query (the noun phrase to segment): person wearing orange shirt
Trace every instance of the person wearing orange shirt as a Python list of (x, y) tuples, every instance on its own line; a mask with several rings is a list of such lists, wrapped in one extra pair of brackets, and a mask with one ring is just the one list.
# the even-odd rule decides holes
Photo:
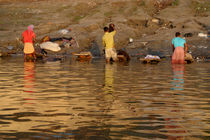
[(22, 40), (24, 44), (24, 60), (26, 61), (28, 55), (30, 57), (32, 55), (34, 60), (35, 58), (36, 60), (35, 50), (33, 44), (35, 41), (35, 33), (33, 31), (34, 27), (33, 25), (29, 25), (27, 30), (26, 30), (22, 33), (22, 37), (21, 41)]

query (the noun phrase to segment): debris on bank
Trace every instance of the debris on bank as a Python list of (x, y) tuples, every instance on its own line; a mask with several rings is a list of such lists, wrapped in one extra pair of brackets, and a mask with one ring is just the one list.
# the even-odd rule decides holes
[(73, 57), (74, 55), (73, 59), (80, 61), (90, 61), (93, 57), (91, 53), (92, 52), (87, 51), (89, 52), (72, 53)]
[(156, 64), (160, 62), (161, 60), (159, 56), (149, 55), (148, 55), (144, 58), (140, 58), (140, 61), (145, 64)]
[(194, 60), (191, 54), (189, 53), (187, 53), (185, 57), (185, 63), (188, 64), (195, 62), (194, 61)]

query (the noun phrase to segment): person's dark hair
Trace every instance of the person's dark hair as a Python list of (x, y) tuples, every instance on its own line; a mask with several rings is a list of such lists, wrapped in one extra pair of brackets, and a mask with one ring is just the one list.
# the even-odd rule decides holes
[(109, 32), (115, 31), (114, 30), (114, 24), (109, 24)]
[(181, 35), (181, 33), (180, 32), (176, 32), (175, 36), (177, 37)]
[(104, 32), (108, 32), (109, 30), (109, 28), (108, 27), (104, 27)]

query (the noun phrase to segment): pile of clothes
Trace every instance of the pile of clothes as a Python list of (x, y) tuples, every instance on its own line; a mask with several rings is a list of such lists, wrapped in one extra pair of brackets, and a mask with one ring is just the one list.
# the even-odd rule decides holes
[(73, 43), (73, 39), (74, 40), (71, 36), (70, 38), (65, 37), (53, 38), (48, 37), (50, 36), (47, 36), (43, 37), (41, 41), (42, 43), (40, 45), (41, 50), (42, 48), (42, 52), (46, 53), (45, 49), (46, 50), (49, 50), (55, 52), (56, 52), (60, 51), (62, 47), (66, 47), (66, 48), (70, 47)]
[(158, 56), (152, 55), (148, 55), (144, 58), (147, 59), (160, 59), (160, 57)]

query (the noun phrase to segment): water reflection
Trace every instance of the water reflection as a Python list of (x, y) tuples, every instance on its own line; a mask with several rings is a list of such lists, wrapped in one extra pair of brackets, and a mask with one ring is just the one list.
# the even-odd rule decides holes
[(23, 99), (26, 103), (24, 104), (33, 104), (32, 101), (33, 100), (35, 100), (31, 97), (33, 97), (33, 93), (35, 92), (34, 86), (35, 78), (35, 69), (34, 71), (35, 66), (34, 62), (24, 62), (24, 88), (23, 93), (26, 93), (22, 96), (23, 98)]
[[(167, 140), (173, 140), (184, 139), (184, 136), (186, 136), (188, 132), (187, 131), (185, 127), (181, 124), (180, 123), (180, 122), (184, 122), (183, 118), (182, 117), (182, 113), (183, 111), (181, 105), (177, 102), (172, 102), (171, 104), (170, 102), (170, 107), (168, 107), (168, 113), (164, 115), (166, 115), (165, 119), (164, 117), (165, 126), (164, 124), (164, 129), (160, 130), (160, 131), (165, 133), (166, 136), (168, 136)], [(167, 114), (178, 114), (176, 115), (169, 115)], [(176, 96), (177, 100), (179, 99)]]
[[(0, 102), (0, 137), (4, 139), (83, 139), (89, 140), (96, 139), (169, 139), (173, 140), (178, 139), (204, 139), (210, 137), (209, 126), (209, 116), (210, 112), (209, 95), (209, 64), (196, 63), (191, 65), (172, 65), (173, 74), (171, 71), (171, 64), (168, 62), (162, 62), (158, 65), (144, 65), (135, 61), (131, 61), (129, 65), (113, 64), (105, 64), (103, 60), (95, 60), (90, 63), (70, 62), (66, 60), (61, 62), (55, 62), (37, 63), (29, 62), (23, 63), (22, 58), (19, 60), (14, 59), (0, 61), (0, 95), (2, 102)], [(179, 92), (183, 94), (172, 94)], [(174, 89), (171, 90), (172, 85)]]
[(113, 64), (106, 64), (105, 67), (105, 86), (104, 87), (105, 93), (113, 93), (114, 89), (114, 85), (113, 87), (114, 81), (114, 71), (115, 65)]
[(170, 89), (175, 90), (183, 90), (184, 86), (184, 73), (185, 65), (181, 64), (172, 64), (173, 74), (173, 79), (172, 83), (173, 87)]
[(100, 104), (100, 106), (98, 106), (102, 109), (100, 110), (104, 110), (104, 115), (109, 115), (106, 113), (110, 112), (110, 110), (113, 104), (115, 98), (114, 91), (114, 73), (116, 66), (115, 64), (107, 64), (105, 65), (104, 82), (104, 87), (103, 89), (104, 93), (102, 93), (99, 100), (104, 104)]
[(33, 93), (34, 91), (33, 92), (34, 88), (34, 83), (35, 73), (34, 69), (35, 65), (34, 62), (24, 62), (24, 90), (25, 88), (24, 92), (25, 92)]

